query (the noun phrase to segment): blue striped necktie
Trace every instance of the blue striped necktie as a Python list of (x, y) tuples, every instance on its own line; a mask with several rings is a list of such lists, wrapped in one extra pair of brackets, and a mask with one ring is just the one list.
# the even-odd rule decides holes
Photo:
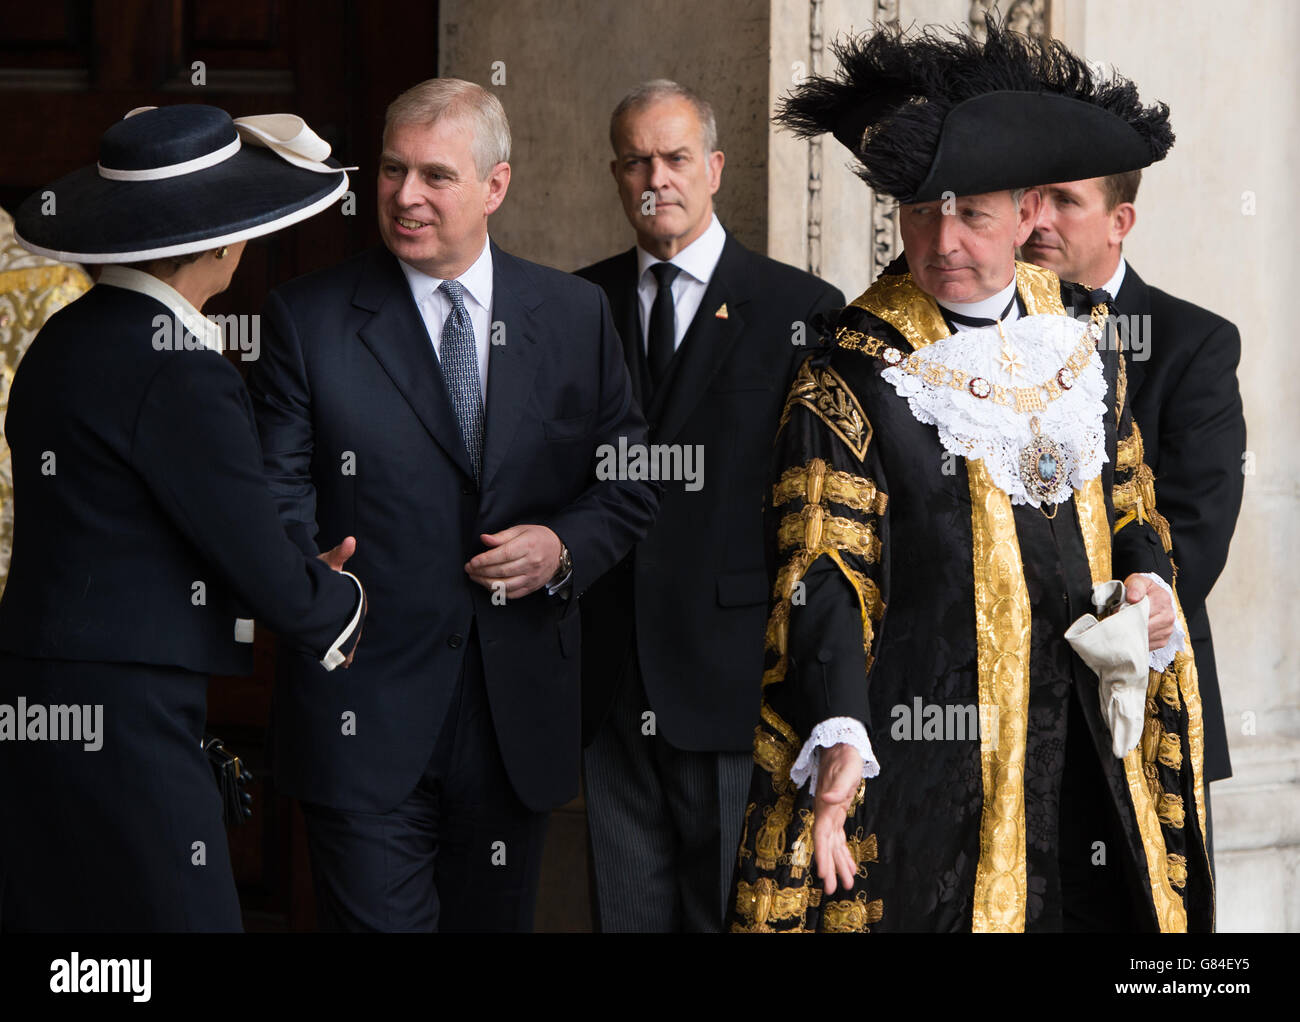
[(477, 481), (481, 476), (484, 430), (484, 411), (475, 340), (472, 324), (464, 299), (464, 286), (457, 281), (449, 279), (439, 286), (453, 305), (443, 327), (439, 354), (443, 377)]

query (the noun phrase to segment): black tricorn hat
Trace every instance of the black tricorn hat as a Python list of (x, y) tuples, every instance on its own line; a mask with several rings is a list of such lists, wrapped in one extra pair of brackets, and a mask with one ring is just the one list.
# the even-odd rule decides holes
[(158, 108), (139, 108), (109, 127), (101, 138), (98, 163), (72, 172), (26, 199), (14, 215), (16, 240), (27, 249), (57, 260), (87, 263), (127, 263), (197, 252), (268, 234), (320, 212), (342, 196), (349, 184), (345, 169), (329, 156), (331, 147), (294, 114), (271, 114), (233, 119), (222, 109), (198, 104), (180, 104)]
[(837, 40), (831, 47), (840, 64), (835, 75), (808, 78), (782, 100), (775, 120), (804, 139), (829, 131), (859, 159), (858, 173), (873, 189), (907, 203), (1098, 177), (1139, 169), (1162, 159), (1175, 141), (1165, 103), (1143, 108), (1133, 82), (1118, 75), (1103, 77), (1058, 41), (1039, 41), (1007, 29), (990, 16), (985, 43), (956, 32), (944, 36), (930, 28), (909, 39), (898, 28), (883, 28), (873, 34)]

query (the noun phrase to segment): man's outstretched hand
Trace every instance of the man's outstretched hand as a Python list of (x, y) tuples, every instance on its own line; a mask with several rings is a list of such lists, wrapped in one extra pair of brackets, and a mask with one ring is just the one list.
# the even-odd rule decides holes
[(837, 878), (846, 890), (852, 888), (858, 866), (849, 849), (845, 835), (845, 824), (851, 803), (862, 781), (863, 760), (857, 749), (850, 745), (841, 743), (820, 752), (815, 800), (813, 837), (816, 868), (822, 880), (825, 894), (833, 894), (837, 888)]
[(1149, 600), (1149, 612), (1148, 627), (1149, 649), (1153, 651), (1162, 649), (1169, 641), (1173, 633), (1175, 619), (1174, 606), (1169, 594), (1149, 578), (1134, 573), (1125, 580), (1126, 598), (1130, 604), (1139, 602), (1145, 595)]
[(511, 599), (523, 597), (539, 589), (553, 578), (559, 566), (562, 548), (561, 539), (550, 529), (542, 525), (526, 524), (508, 528), (495, 534), (481, 534), (480, 539), (488, 549), (472, 558), (465, 566), (465, 570), (472, 580), (490, 590), (499, 582), (504, 583), (506, 598)]

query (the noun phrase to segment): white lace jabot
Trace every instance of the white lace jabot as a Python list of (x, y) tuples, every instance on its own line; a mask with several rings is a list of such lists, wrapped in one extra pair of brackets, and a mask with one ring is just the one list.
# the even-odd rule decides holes
[[(1033, 315), (1001, 326), (1020, 364), (1014, 376), (1005, 367), (1003, 337), (996, 325), (958, 332), (893, 361), (881, 374), (907, 402), (916, 421), (936, 425), (942, 446), (956, 456), (984, 460), (993, 481), (1016, 504), (1060, 503), (1098, 474), (1106, 460), (1104, 423), (1106, 382), (1088, 322), (1059, 315)], [(1041, 437), (1056, 443), (1061, 456), (1052, 487), (1041, 498), (1027, 489), (1022, 473), (1022, 453)], [(1038, 465), (1036, 452), (1030, 463)]]

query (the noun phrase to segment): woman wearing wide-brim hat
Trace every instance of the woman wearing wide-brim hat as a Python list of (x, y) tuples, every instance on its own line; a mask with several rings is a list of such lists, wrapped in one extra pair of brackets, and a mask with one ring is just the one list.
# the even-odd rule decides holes
[(213, 106), (183, 105), (133, 112), (102, 135), (98, 163), (52, 183), (19, 207), (15, 235), (25, 247), (57, 259), (106, 264), (95, 287), (48, 320), (19, 364), (11, 389), (5, 429), (13, 459), (15, 519), (12, 561), (0, 608), (0, 930), (238, 930), (241, 924), (216, 784), (201, 746), (208, 674), (249, 674), (253, 617), (317, 655), (328, 669), (349, 663), (365, 610), (360, 584), (340, 568), (355, 541), (313, 560), (286, 537), (264, 479), (256, 428), (240, 375), (220, 354), (223, 334), (201, 314), (205, 300), (226, 288), (246, 242), (325, 210), (347, 189), (347, 176), (304, 122), (288, 114), (233, 120)]

